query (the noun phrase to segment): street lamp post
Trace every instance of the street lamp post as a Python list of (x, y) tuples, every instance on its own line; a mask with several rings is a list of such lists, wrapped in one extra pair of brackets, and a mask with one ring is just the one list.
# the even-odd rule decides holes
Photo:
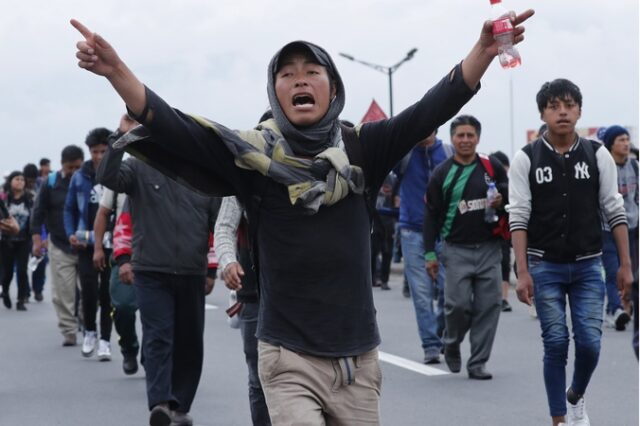
[(352, 61), (357, 62), (381, 72), (388, 76), (389, 84), (389, 100), (390, 116), (393, 117), (393, 93), (392, 76), (395, 71), (404, 63), (412, 59), (416, 52), (417, 52), (417, 48), (412, 48), (406, 55), (403, 59), (394, 65), (390, 66), (384, 66), (360, 60), (356, 58), (351, 55), (344, 53), (339, 53), (339, 55), (343, 57)]

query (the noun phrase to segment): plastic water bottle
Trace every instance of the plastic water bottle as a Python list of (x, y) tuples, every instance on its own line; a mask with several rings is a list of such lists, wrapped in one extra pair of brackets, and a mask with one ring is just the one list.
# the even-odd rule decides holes
[(75, 234), (79, 244), (82, 244), (93, 245), (95, 241), (94, 232), (94, 231), (81, 230), (77, 230)]
[(40, 263), (44, 258), (44, 255), (40, 257), (35, 257), (37, 256), (30, 255), (28, 263), (28, 268), (30, 272), (34, 272), (37, 268)]
[(490, 0), (492, 10), (493, 32), (494, 38), (498, 43), (498, 56), (500, 63), (503, 68), (513, 68), (521, 65), (521, 58), (519, 53), (513, 44), (513, 34), (514, 30), (511, 19), (515, 17), (515, 13), (506, 9), (500, 0)]
[(498, 221), (498, 217), (494, 208), (490, 204), (494, 201), (497, 196), (498, 192), (494, 182), (490, 182), (488, 185), (485, 212), (484, 220), (488, 223), (494, 223)]
[(110, 231), (106, 231), (103, 238), (103, 248), (106, 249), (111, 249), (113, 248), (112, 239), (112, 234)]
[[(239, 312), (233, 312), (227, 319), (230, 328), (236, 329), (240, 328), (240, 323)], [(233, 308), (237, 301), (237, 293), (235, 290), (231, 290), (229, 294), (229, 308)], [(230, 310), (227, 310), (228, 315)]]

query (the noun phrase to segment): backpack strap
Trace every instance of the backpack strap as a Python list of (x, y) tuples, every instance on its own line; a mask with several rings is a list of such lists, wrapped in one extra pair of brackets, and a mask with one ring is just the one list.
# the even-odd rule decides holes
[[(508, 214), (505, 209), (498, 212), (499, 219), (496, 225), (492, 231), (494, 236), (498, 236), (507, 241), (509, 241), (511, 237), (508, 220)], [(482, 164), (490, 178), (495, 181), (495, 171), (489, 157), (483, 154), (478, 154)]]
[(490, 160), (489, 157), (484, 154), (478, 154), (479, 157), (481, 162), (487, 173), (492, 180), (495, 176), (495, 172)]
[(58, 172), (56, 171), (57, 172), (52, 172), (48, 174), (47, 182), (47, 186), (50, 188), (53, 188), (57, 179)]

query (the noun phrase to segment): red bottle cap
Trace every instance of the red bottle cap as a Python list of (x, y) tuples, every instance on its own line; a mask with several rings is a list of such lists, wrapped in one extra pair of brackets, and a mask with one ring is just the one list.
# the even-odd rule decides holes
[(490, 2), (492, 5), (496, 4), (501, 3), (501, 0), (490, 0)]

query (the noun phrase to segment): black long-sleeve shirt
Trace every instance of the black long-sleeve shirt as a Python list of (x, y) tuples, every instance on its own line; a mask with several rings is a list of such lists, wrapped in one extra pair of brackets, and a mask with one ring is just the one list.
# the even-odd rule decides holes
[[(436, 168), (428, 184), (427, 191), (427, 202), (425, 212), (424, 235), (425, 253), (434, 252), (435, 242), (439, 235), (446, 242), (462, 244), (483, 242), (495, 238), (491, 230), (495, 225), (484, 222), (489, 176), (477, 154), (475, 161), (468, 165), (463, 165), (455, 161), (453, 157), (446, 160)], [(508, 202), (508, 178), (505, 170), (497, 160), (489, 157), (494, 170), (494, 180), (497, 188), (503, 198), (504, 205)]]
[[(214, 132), (199, 125), (191, 117), (171, 108), (147, 88), (148, 116), (138, 118), (152, 132), (153, 142), (132, 144), (131, 152), (141, 156), (164, 172), (196, 189), (218, 195), (237, 195), (243, 204), (250, 205), (257, 194), (261, 200), (251, 220), (257, 225), (257, 241), (259, 265), (260, 309), (257, 337), (268, 342), (311, 355), (334, 357), (358, 355), (376, 347), (380, 343), (370, 282), (370, 223), (364, 196), (352, 193), (334, 205), (321, 207), (316, 214), (309, 215), (301, 208), (291, 205), (286, 187), (255, 172), (235, 167), (233, 156)], [(454, 115), (475, 94), (463, 81), (461, 67), (457, 66), (419, 101), (392, 119), (362, 125), (358, 132), (363, 154), (365, 181), (375, 192), (395, 164), (417, 143)]]

